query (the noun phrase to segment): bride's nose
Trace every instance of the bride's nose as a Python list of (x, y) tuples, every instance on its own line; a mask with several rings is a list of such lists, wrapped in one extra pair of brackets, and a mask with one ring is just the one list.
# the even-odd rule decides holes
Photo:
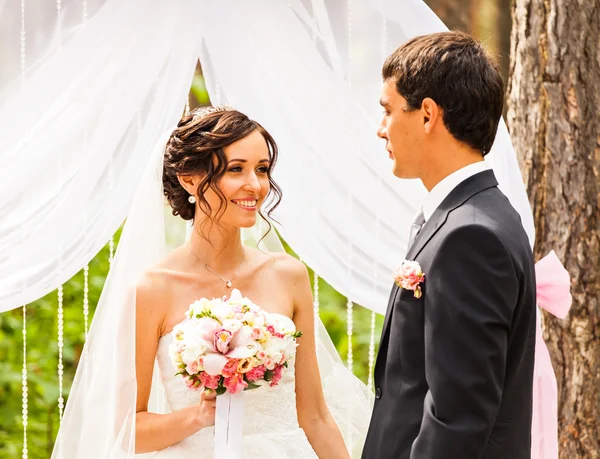
[(247, 178), (244, 188), (245, 189), (252, 192), (257, 194), (259, 193), (261, 189), (261, 185), (256, 174), (254, 173), (250, 173)]

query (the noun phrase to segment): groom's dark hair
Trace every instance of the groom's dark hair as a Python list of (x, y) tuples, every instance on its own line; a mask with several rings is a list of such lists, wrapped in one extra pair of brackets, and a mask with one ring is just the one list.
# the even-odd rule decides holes
[(424, 98), (430, 97), (442, 108), (444, 125), (454, 137), (486, 155), (491, 149), (503, 110), (504, 96), (503, 82), (496, 63), (489, 57), (481, 44), (468, 34), (456, 31), (451, 31), (415, 37), (398, 48), (385, 62), (382, 71), (383, 81), (393, 81), (399, 94), (405, 98), (412, 109), (420, 109)]

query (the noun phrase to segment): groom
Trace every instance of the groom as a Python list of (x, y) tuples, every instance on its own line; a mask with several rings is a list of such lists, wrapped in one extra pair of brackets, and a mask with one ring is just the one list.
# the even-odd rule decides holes
[(534, 261), (528, 240), (518, 215), (502, 192), (484, 157), (491, 149), (503, 109), (503, 84), (496, 65), (490, 61), (480, 43), (460, 32), (446, 32), (414, 38), (395, 51), (384, 64), (381, 101), (385, 114), (377, 135), (384, 139), (397, 178), (419, 178), (430, 192), (414, 222), (406, 260), (417, 261), (425, 276), (417, 286), (410, 278), (404, 288), (395, 285), (390, 295), (375, 371), (376, 397), (373, 414), (362, 457), (368, 459), (530, 459), (531, 414), (536, 312)]

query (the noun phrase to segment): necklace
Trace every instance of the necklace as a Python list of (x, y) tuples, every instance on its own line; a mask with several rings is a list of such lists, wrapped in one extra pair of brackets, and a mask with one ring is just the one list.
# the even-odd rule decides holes
[(224, 282), (227, 288), (232, 288), (232, 283), (238, 275), (243, 262), (245, 258), (245, 250), (243, 251), (243, 255), (239, 265), (234, 275), (231, 279), (225, 279), (216, 272), (205, 263), (193, 252), (189, 246), (187, 248), (194, 257), (209, 271), (218, 277), (220, 280)]

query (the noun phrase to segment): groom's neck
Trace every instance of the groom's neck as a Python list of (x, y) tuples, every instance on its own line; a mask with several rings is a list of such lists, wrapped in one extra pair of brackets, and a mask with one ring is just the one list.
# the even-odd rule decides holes
[(485, 160), (483, 155), (478, 151), (461, 142), (455, 141), (448, 145), (444, 148), (440, 147), (433, 149), (429, 155), (428, 159), (420, 177), (425, 187), (430, 191), (442, 180), (451, 174), (471, 164)]

